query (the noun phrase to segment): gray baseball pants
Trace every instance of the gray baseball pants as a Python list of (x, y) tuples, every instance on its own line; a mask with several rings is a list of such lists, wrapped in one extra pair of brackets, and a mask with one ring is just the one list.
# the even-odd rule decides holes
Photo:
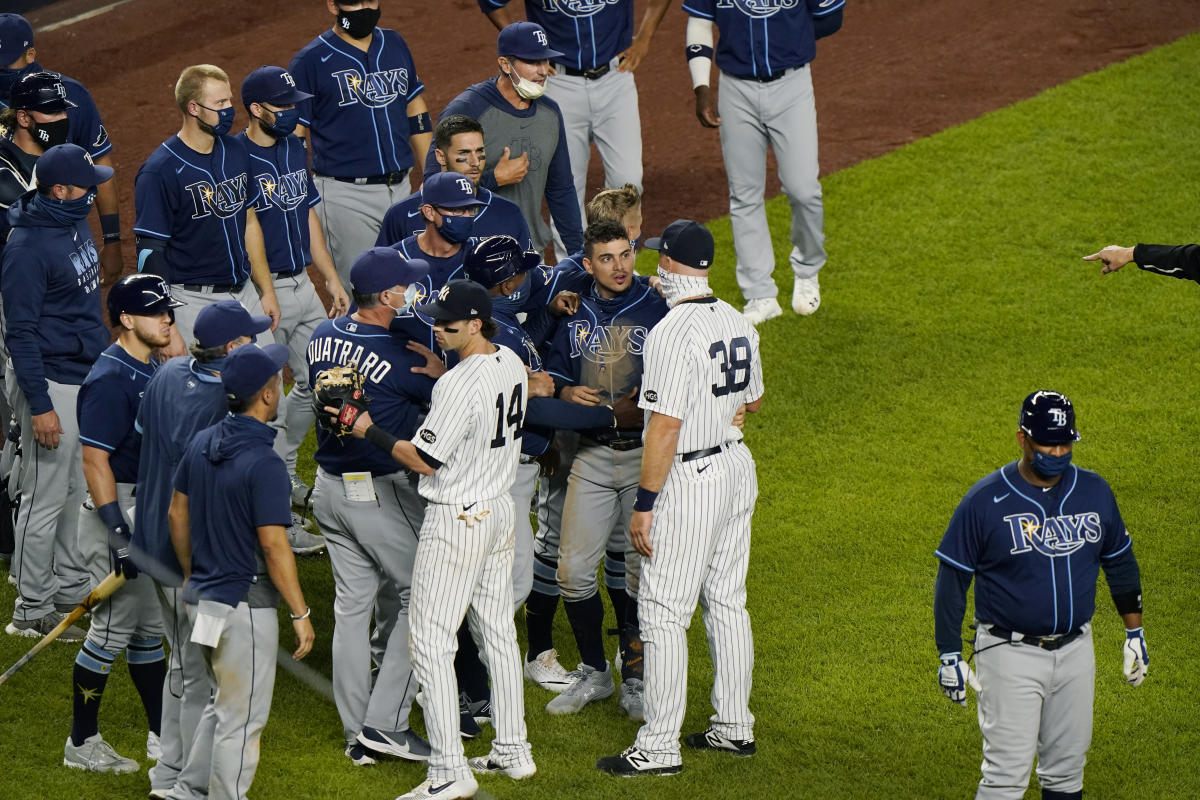
[[(424, 504), (405, 471), (373, 477), (377, 502), (348, 500), (340, 477), (318, 469), (313, 496), (314, 514), (324, 533), (335, 583), (333, 649), (333, 691), (347, 744), (352, 742), (365, 725), (387, 732), (408, 729), (409, 713), (417, 688), (409, 652), (409, 602), (418, 537), (424, 514)], [(396, 596), (384, 608), (398, 608), (375, 683), (371, 685), (370, 617), (380, 593)]]
[(721, 74), (717, 108), (722, 119), (719, 131), (729, 188), (731, 222), (737, 259), (736, 278), (745, 300), (775, 297), (778, 292), (773, 276), (775, 257), (764, 205), (767, 146), (773, 148), (778, 165), (778, 174), (791, 207), (791, 265), (795, 278), (813, 278), (825, 263), (822, 192), (819, 177), (817, 122), (810, 68), (805, 65), (770, 83), (761, 83)]
[(293, 377), (293, 385), (280, 407), (278, 419), (271, 425), (281, 432), (275, 439), (274, 448), (284, 461), (290, 474), (295, 474), (298, 450), (314, 424), (315, 414), (311, 404), (312, 393), (308, 383), (309, 375), (306, 350), (315, 328), (328, 316), (307, 274), (302, 273), (296, 276), (275, 278), (274, 285), (280, 309), (280, 322), (273, 334), (275, 342), (289, 347), (289, 363)]
[[(209, 286), (197, 291), (184, 289), (182, 284), (170, 284), (171, 296), (185, 305), (174, 309), (176, 328), (184, 342), (185, 347), (191, 348), (194, 338), (194, 325), (201, 310), (214, 303), (231, 299), (236, 300), (253, 315), (263, 315), (260, 297), (252, 281), (248, 279), (240, 292), (213, 292)], [(255, 341), (260, 345), (270, 343), (269, 332), (261, 335)]]
[(510, 494), (513, 500), (515, 512), (515, 528), (513, 578), (514, 607), (518, 609), (522, 606), (532, 589), (533, 581), (533, 563), (534, 533), (530, 518), (530, 511), (532, 499), (537, 490), (540, 467), (536, 460), (524, 461), (526, 457), (522, 455), (522, 462), (519, 466)]
[(347, 292), (351, 291), (350, 268), (358, 255), (374, 246), (382, 225), (383, 218), (388, 208), (411, 194), (409, 177), (395, 184), (360, 185), (336, 180), (328, 176), (314, 175), (314, 182), (322, 198), (316, 209), (336, 270)]
[(1002, 644), (1005, 640), (992, 635), (981, 625), (977, 633), (975, 665), (981, 688), (978, 694), (978, 717), (983, 740), (982, 776), (975, 796), (977, 800), (1018, 800), (1025, 796), (1035, 755), (1037, 759), (1037, 775), (1041, 788), (1068, 794), (1082, 789), (1084, 767), (1092, 736), (1095, 666), (1090, 622), (1076, 640), (1052, 652), (1029, 644)]

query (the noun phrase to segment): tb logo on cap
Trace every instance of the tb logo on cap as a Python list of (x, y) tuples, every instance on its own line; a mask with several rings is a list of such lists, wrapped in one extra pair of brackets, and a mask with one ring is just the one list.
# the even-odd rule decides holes
[(1056, 427), (1063, 427), (1067, 425), (1067, 414), (1064, 409), (1056, 408), (1048, 409), (1053, 423)]
[(541, 30), (537, 30), (533, 32), (535, 37), (541, 46), (545, 47), (548, 46), (548, 40), (546, 34)]
[(286, 71), (280, 74), (281, 79), (289, 86), (294, 88), (296, 84), (293, 77)]
[(474, 186), (469, 179), (463, 178), (459, 178), (456, 182), (462, 191), (466, 194), (474, 195)]

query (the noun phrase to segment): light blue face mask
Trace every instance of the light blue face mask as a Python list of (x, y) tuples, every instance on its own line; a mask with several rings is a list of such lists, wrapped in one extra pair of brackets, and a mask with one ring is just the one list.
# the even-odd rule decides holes
[(416, 299), (420, 288), (418, 284), (414, 283), (407, 286), (404, 292), (404, 301), (402, 306), (398, 308), (389, 304), (388, 307), (400, 314), (406, 313), (411, 310)]
[(1069, 451), (1061, 456), (1055, 456), (1034, 450), (1033, 468), (1039, 475), (1045, 478), (1053, 478), (1062, 474), (1071, 462), (1073, 452)]

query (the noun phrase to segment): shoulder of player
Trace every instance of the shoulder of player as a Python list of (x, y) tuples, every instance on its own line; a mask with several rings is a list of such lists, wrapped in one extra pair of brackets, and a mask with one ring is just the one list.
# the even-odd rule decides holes
[(1013, 461), (977, 480), (963, 496), (961, 505), (970, 506), (981, 503), (991, 506), (995, 505), (995, 497), (1011, 493), (1015, 491), (1011, 478), (1006, 473), (1016, 474), (1016, 462)]
[(1072, 467), (1074, 470), (1074, 479), (1077, 491), (1081, 489), (1089, 492), (1093, 492), (1097, 491), (1112, 494), (1111, 486), (1104, 477), (1095, 471), (1084, 468), (1072, 463)]

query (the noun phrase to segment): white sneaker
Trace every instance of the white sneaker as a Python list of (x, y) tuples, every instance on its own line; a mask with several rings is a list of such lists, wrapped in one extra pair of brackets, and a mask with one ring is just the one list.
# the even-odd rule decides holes
[(162, 755), (162, 750), (159, 736), (152, 731), (148, 733), (146, 745), (146, 756), (148, 760), (155, 761), (159, 760)]
[(474, 772), (482, 774), (503, 774), (515, 780), (520, 780), (536, 773), (536, 767), (534, 763), (519, 764), (507, 767), (502, 766), (489, 756), (470, 758), (467, 762)]
[(322, 536), (315, 535), (309, 532), (307, 521), (293, 511), (292, 516), (292, 523), (286, 530), (287, 537), (291, 548), (295, 555), (308, 555), (318, 553), (326, 548), (326, 543)]
[(542, 652), (533, 660), (524, 660), (524, 674), (527, 679), (536, 683), (542, 688), (554, 692), (561, 692), (571, 685), (572, 680), (569, 674), (557, 659), (557, 653), (555, 649), (550, 649)]
[(125, 774), (139, 771), (140, 767), (136, 761), (120, 756), (98, 733), (87, 739), (77, 748), (69, 735), (64, 747), (63, 765), (68, 767), (91, 772)]
[(619, 705), (626, 713), (630, 719), (639, 722), (644, 722), (644, 684), (641, 679), (630, 678), (622, 681), (620, 689)]
[(615, 691), (612, 670), (606, 661), (605, 671), (601, 672), (586, 664), (580, 664), (578, 670), (572, 674), (573, 681), (562, 693), (547, 704), (546, 711), (552, 715), (575, 714), (590, 702), (610, 697)]
[(811, 315), (820, 307), (820, 293), (818, 277), (815, 275), (809, 278), (795, 278), (792, 299), (792, 307), (795, 312), (802, 315)]
[(456, 780), (437, 782), (426, 780), (412, 790), (396, 798), (395, 800), (463, 800), (474, 797), (478, 789), (478, 782), (472, 777)]
[(767, 320), (781, 316), (783, 311), (775, 297), (748, 300), (744, 307), (743, 314), (752, 324), (756, 325)]
[(312, 488), (296, 475), (293, 473), (288, 475), (291, 488), (291, 503), (294, 508), (303, 511), (311, 511), (313, 506), (311, 497), (312, 493)]

